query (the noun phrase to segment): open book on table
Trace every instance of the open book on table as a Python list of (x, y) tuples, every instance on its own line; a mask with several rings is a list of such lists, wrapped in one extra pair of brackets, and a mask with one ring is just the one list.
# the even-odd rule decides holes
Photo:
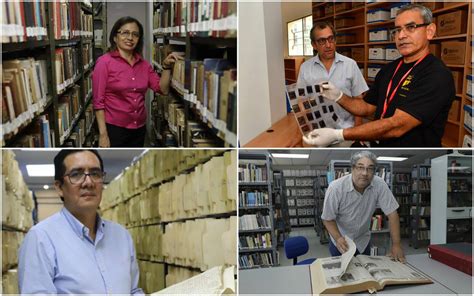
[(407, 265), (385, 256), (371, 256), (363, 255), (353, 256), (356, 248), (354, 242), (347, 237), (345, 237), (349, 245), (349, 251), (345, 252), (342, 256), (323, 258), (316, 260), (310, 267), (311, 282), (313, 294), (318, 294), (353, 293), (367, 291), (371, 293), (381, 290), (387, 285), (416, 284), (425, 284), (433, 282), (429, 278)]

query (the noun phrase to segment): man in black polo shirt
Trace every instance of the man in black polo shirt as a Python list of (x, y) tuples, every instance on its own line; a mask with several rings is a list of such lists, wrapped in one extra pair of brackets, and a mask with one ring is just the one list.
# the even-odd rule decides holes
[(455, 95), (454, 81), (451, 72), (442, 61), (429, 53), (429, 41), (434, 37), (436, 30), (436, 25), (432, 23), (432, 11), (421, 5), (413, 4), (402, 7), (398, 12), (395, 21), (395, 27), (391, 32), (397, 47), (402, 57), (386, 66), (377, 74), (374, 84), (363, 99), (350, 98), (345, 95), (330, 82), (324, 83), (322, 93), (325, 98), (337, 102), (343, 107), (354, 115), (363, 116), (375, 115), (376, 120), (367, 123), (356, 127), (338, 130), (327, 128), (313, 130), (308, 136), (302, 138), (308, 144), (322, 147), (338, 143), (344, 140), (351, 140), (372, 141), (372, 146), (405, 147), (440, 147), (445, 125), (450, 107)]

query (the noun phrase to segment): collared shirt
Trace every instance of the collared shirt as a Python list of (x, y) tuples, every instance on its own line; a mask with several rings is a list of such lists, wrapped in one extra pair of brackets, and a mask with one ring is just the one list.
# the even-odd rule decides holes
[(67, 209), (63, 208), (62, 210), (31, 228), (27, 234), (19, 250), (19, 258), (18, 275), (20, 291), (23, 294), (43, 293), (66, 294), (140, 294), (144, 292), (138, 287), (139, 272), (132, 240), (128, 231), (118, 224), (98, 218), (95, 242), (89, 238), (89, 229), (73, 216)]
[[(369, 186), (367, 186), (362, 195), (354, 188), (351, 173), (330, 183), (325, 195), (323, 210), (321, 217), (324, 220), (335, 220), (341, 235), (346, 235), (354, 241), (360, 253), (364, 251), (370, 240), (370, 226), (371, 218), (376, 208), (381, 208), (385, 215), (387, 215), (397, 210), (399, 206), (388, 186), (382, 178), (375, 176)], [(330, 239), (336, 244), (332, 237)]]
[[(298, 87), (317, 84), (323, 81), (330, 81), (345, 94), (352, 97), (361, 95), (361, 94), (369, 89), (357, 64), (354, 60), (337, 53), (335, 55), (335, 59), (330, 69), (329, 74), (318, 55), (308, 60), (301, 65), (297, 83)], [(334, 106), (336, 112), (341, 119), (340, 124), (342, 128), (354, 127), (354, 117), (337, 103), (328, 102), (326, 103)]]
[(135, 54), (135, 62), (131, 66), (125, 59), (121, 57), (118, 51), (114, 51), (103, 55), (97, 61), (92, 75), (93, 93), (93, 105), (95, 110), (105, 110), (105, 121), (110, 124), (129, 129), (136, 129), (145, 125), (146, 119), (145, 95), (149, 87), (155, 92), (160, 92), (159, 77), (151, 65), (138, 54)]

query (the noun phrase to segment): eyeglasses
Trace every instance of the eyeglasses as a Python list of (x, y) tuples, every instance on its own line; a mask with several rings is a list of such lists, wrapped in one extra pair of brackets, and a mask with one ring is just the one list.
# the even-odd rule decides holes
[(391, 35), (394, 37), (398, 35), (402, 30), (407, 33), (414, 33), (417, 28), (425, 27), (429, 25), (430, 25), (430, 23), (426, 23), (420, 24), (411, 23), (404, 26), (398, 27), (396, 27), (390, 30)]
[(333, 35), (330, 36), (326, 38), (320, 38), (316, 40), (316, 43), (321, 46), (326, 44), (326, 42), (333, 43), (334, 43), (335, 39)]
[(118, 33), (121, 37), (126, 38), (131, 36), (132, 38), (137, 39), (141, 36), (140, 35), (139, 32), (122, 31), (118, 31)]
[(92, 170), (88, 173), (83, 172), (85, 171), (79, 170), (74, 170), (69, 173), (70, 174), (66, 174), (63, 176), (67, 176), (72, 184), (80, 184), (84, 182), (86, 178), (86, 176), (89, 176), (91, 180), (95, 183), (103, 183), (106, 173), (101, 171), (102, 170)]
[(370, 174), (374, 174), (375, 170), (375, 167), (369, 167), (359, 166), (355, 166), (354, 168), (357, 172), (362, 173), (362, 172), (366, 172)]

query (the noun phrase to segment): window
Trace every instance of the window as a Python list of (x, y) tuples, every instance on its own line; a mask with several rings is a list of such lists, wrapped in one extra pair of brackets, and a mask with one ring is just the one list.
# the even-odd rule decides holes
[(287, 24), (288, 34), (288, 50), (289, 56), (313, 56), (313, 50), (309, 34), (312, 26), (312, 15), (298, 19)]

